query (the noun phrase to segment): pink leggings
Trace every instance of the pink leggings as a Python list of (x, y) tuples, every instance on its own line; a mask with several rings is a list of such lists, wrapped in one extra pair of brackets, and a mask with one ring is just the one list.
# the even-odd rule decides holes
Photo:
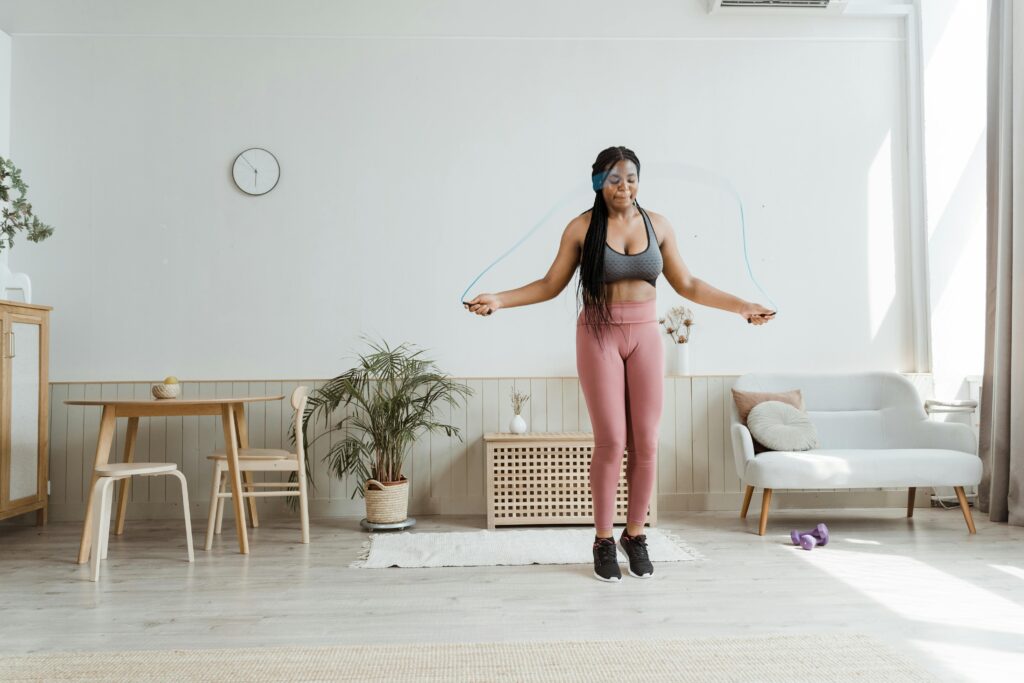
[[(654, 491), (658, 435), (663, 403), (664, 352), (655, 300), (611, 303), (609, 307), (612, 320), (621, 324), (599, 326), (586, 324), (584, 311), (578, 317), (576, 341), (578, 374), (592, 424), (595, 440), (589, 474), (594, 509), (595, 527), (599, 530), (612, 530), (616, 495), (624, 450), (628, 450), (627, 471), (628, 497), (627, 522), (642, 526), (646, 521), (649, 504)], [(597, 334), (602, 334), (603, 347), (599, 345)]]

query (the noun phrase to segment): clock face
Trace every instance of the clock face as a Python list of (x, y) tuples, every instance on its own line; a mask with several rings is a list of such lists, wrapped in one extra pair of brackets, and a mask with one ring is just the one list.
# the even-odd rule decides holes
[(280, 173), (280, 167), (276, 158), (267, 150), (260, 148), (251, 148), (243, 152), (236, 157), (232, 169), (232, 175), (235, 183), (241, 190), (251, 195), (261, 195), (267, 193), (275, 187), (279, 179)]

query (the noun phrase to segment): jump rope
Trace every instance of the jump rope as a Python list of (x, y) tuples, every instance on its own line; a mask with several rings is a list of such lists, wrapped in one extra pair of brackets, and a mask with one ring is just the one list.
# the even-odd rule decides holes
[[(646, 168), (649, 173), (652, 166), (656, 175), (660, 178), (679, 179), (721, 190), (735, 200), (739, 212), (744, 263), (750, 280), (771, 305), (772, 313), (762, 316), (770, 319), (778, 313), (778, 307), (757, 280), (750, 264), (743, 202), (738, 193), (726, 179), (704, 168), (675, 162), (649, 164)], [(492, 268), (513, 252), (535, 232), (547, 222), (549, 218), (582, 191), (587, 188), (582, 182), (555, 203), (534, 226), (529, 229), (516, 243), (484, 269), (479, 275), (470, 282), (459, 299), (463, 305), (471, 305), (466, 300), (466, 296), (475, 284)], [(594, 192), (599, 191), (607, 177), (608, 172), (593, 175), (591, 186)], [(747, 323), (753, 322), (748, 318)]]

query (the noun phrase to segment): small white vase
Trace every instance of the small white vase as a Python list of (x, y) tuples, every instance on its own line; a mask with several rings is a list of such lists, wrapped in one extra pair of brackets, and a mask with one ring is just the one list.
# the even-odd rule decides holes
[(691, 375), (690, 348), (690, 343), (677, 343), (675, 347), (676, 374), (681, 375)]
[(8, 249), (1, 249), (0, 254), (0, 299), (30, 303), (32, 297), (31, 282), (29, 276), (23, 273), (16, 273), (11, 271), (8, 265)]
[(527, 425), (524, 419), (520, 415), (516, 414), (512, 419), (509, 426), (509, 430), (511, 433), (520, 434), (526, 433), (527, 429)]

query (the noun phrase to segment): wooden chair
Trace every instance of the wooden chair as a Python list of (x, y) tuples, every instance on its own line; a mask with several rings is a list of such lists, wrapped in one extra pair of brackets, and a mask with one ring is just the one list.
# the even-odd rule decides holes
[[(263, 472), (296, 472), (297, 482), (256, 482), (248, 478), (243, 482), (243, 498), (299, 496), (302, 543), (309, 543), (308, 497), (304, 447), (302, 437), (302, 419), (309, 392), (308, 387), (299, 386), (291, 394), (291, 403), (294, 409), (294, 422), (296, 438), (296, 453), (277, 449), (258, 449), (252, 448), (239, 450), (239, 469), (240, 473)], [(206, 550), (211, 550), (214, 534), (221, 534), (225, 499), (230, 498), (232, 494), (227, 485), (228, 464), (226, 453), (215, 453), (207, 457), (214, 462), (210, 507), (205, 545)], [(262, 491), (252, 490), (259, 488), (284, 490)]]
[(132, 462), (107, 464), (96, 467), (95, 472), (97, 477), (93, 490), (93, 504), (97, 507), (93, 511), (93, 540), (90, 559), (91, 581), (98, 581), (100, 564), (107, 556), (114, 482), (136, 476), (157, 476), (168, 475), (176, 477), (180, 482), (187, 541), (188, 561), (194, 563), (194, 556), (187, 485), (186, 479), (174, 463), (159, 463)]

